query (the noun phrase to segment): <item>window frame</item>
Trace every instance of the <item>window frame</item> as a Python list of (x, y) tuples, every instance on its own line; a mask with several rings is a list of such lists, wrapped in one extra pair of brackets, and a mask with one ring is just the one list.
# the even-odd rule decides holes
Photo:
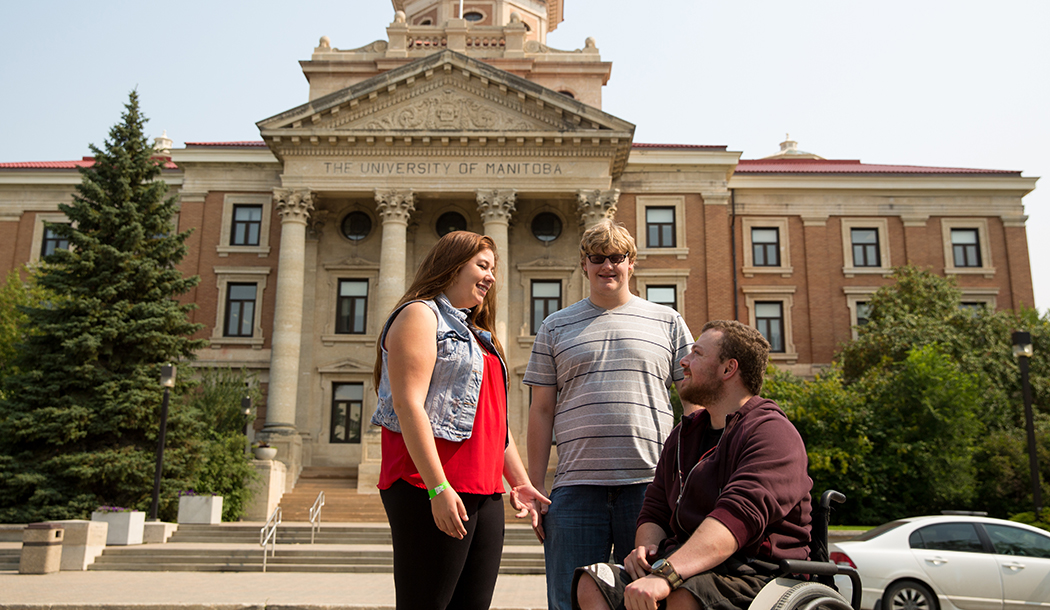
[(71, 224), (70, 219), (63, 213), (37, 213), (35, 217), (34, 223), (32, 240), (30, 245), (31, 249), (28, 264), (34, 264), (40, 261), (45, 231), (45, 222), (69, 224)]
[[(529, 280), (529, 299), (530, 303), (529, 314), (529, 329), (532, 336), (536, 335), (543, 320), (552, 313), (561, 309), (564, 307), (564, 288), (563, 283), (560, 279), (537, 278)], [(537, 283), (557, 286), (558, 292), (558, 297), (537, 297), (534, 292)], [(544, 310), (552, 299), (556, 299), (556, 307), (547, 311), (543, 317), (537, 322), (536, 309), (538, 299), (544, 301)]]
[[(560, 281), (561, 287), (562, 303), (568, 303), (581, 298), (578, 291), (575, 295), (569, 295), (570, 280), (575, 272), (580, 269), (578, 265), (554, 265), (543, 261), (517, 264), (521, 299), (520, 303), (521, 321), (517, 337), (518, 345), (523, 348), (531, 348), (536, 336), (531, 333), (531, 282), (535, 280), (541, 280)], [(508, 329), (512, 325), (508, 321)]]
[[(379, 330), (376, 315), (366, 315), (364, 333), (337, 333), (336, 322), (338, 314), (339, 286), (341, 280), (362, 280), (368, 282), (366, 312), (375, 312), (380, 270), (379, 264), (356, 258), (348, 258), (341, 260), (323, 264), (327, 283), (326, 298), (323, 305), (318, 308), (318, 313), (325, 322), (321, 330), (321, 341), (323, 346), (330, 347), (342, 343), (361, 344), (366, 347), (374, 347)], [(318, 287), (323, 285), (319, 276)], [(319, 296), (322, 290), (318, 288)]]
[[(70, 244), (68, 239), (56, 235), (49, 237), (52, 233), (45, 222), (43, 225), (43, 232), (41, 242), (40, 250), (37, 258), (42, 259), (60, 249), (68, 250)], [(55, 247), (49, 252), (45, 252), (49, 243), (55, 242)], [(46, 221), (52, 224), (71, 224), (69, 223), (55, 223), (51, 221)]]
[[(251, 204), (239, 203), (232, 206), (231, 217), (231, 233), (229, 240), (231, 247), (258, 247), (262, 236), (262, 218), (263, 210), (261, 204)], [(237, 234), (237, 230), (239, 226), (246, 226), (245, 235), (246, 241), (251, 234), (250, 230), (253, 225), (256, 229), (256, 243), (235, 243), (235, 238)], [(241, 221), (237, 219), (237, 212), (240, 210), (259, 210), (260, 216), (259, 221), (251, 220)]]
[[(791, 277), (793, 270), (790, 253), (790, 235), (788, 217), (748, 217), (742, 219), (743, 244), (743, 266), (742, 271), (745, 278), (750, 278), (758, 274), (779, 274), (783, 277)], [(752, 228), (776, 228), (780, 239), (779, 244), (780, 266), (755, 266), (753, 256)]]
[[(943, 271), (947, 275), (982, 275), (986, 278), (993, 278), (995, 274), (989, 240), (988, 218), (941, 218), (941, 224), (945, 266)], [(953, 246), (951, 239), (952, 231), (956, 229), (971, 229), (977, 231), (979, 256), (982, 264), (980, 267), (959, 267), (955, 265)]]
[[(649, 286), (674, 286), (676, 294), (676, 301), (683, 309), (686, 302), (685, 298), (690, 272), (690, 268), (666, 269), (636, 269), (634, 275), (636, 291), (641, 295), (646, 295)], [(684, 316), (683, 310), (675, 308), (678, 312)]]
[[(676, 285), (660, 284), (647, 284), (644, 289), (645, 294), (644, 298), (650, 302), (667, 306), (679, 312), (678, 303), (678, 291)], [(665, 302), (655, 301), (649, 298), (649, 291), (653, 289), (670, 289), (674, 295), (672, 303), (669, 304)]]
[[(273, 207), (273, 194), (248, 194), (232, 193), (224, 195), (222, 214), (222, 223), (220, 229), (220, 243), (215, 247), (219, 257), (227, 257), (231, 254), (256, 254), (260, 257), (265, 257), (269, 255), (271, 250), (269, 238), (272, 223)], [(261, 206), (262, 213), (259, 230), (259, 245), (234, 245), (232, 241), (234, 220), (234, 209), (238, 206)]]
[(651, 208), (674, 208), (675, 236), (675, 247), (649, 247), (646, 233), (645, 244), (638, 244), (638, 260), (644, 260), (650, 256), (674, 256), (679, 260), (687, 260), (689, 251), (687, 241), (686, 220), (687, 222), (685, 199), (684, 195), (669, 196), (661, 195), (640, 195), (635, 197), (636, 223), (636, 228), (647, 228), (646, 209)]
[[(254, 329), (259, 293), (257, 282), (229, 282), (226, 286), (226, 293), (224, 309), (223, 330), (223, 336), (227, 338), (242, 338), (254, 336)], [(253, 290), (253, 296), (251, 300), (243, 299), (234, 300), (233, 293), (234, 288), (245, 287), (251, 286)], [(253, 330), (250, 334), (243, 333), (245, 304), (251, 302), (251, 321), (248, 326)], [(235, 333), (231, 332), (232, 324), (233, 307), (236, 303), (238, 311), (237, 315), (241, 320)]]
[(851, 335), (853, 340), (857, 340), (859, 327), (858, 320), (858, 311), (860, 303), (869, 303), (872, 297), (878, 289), (878, 286), (848, 286), (843, 288), (846, 298), (846, 304), (849, 311)]
[(781, 305), (781, 311), (783, 318), (784, 352), (770, 352), (769, 357), (770, 361), (784, 362), (786, 364), (796, 364), (799, 357), (794, 340), (793, 327), (793, 311), (795, 286), (743, 286), (742, 290), (745, 296), (745, 302), (748, 313), (748, 324), (754, 328), (758, 328), (756, 321), (756, 304), (761, 303), (779, 301)]
[[(272, 271), (270, 267), (215, 267), (217, 294), (216, 319), (210, 339), (212, 349), (219, 349), (225, 346), (246, 346), (255, 349), (262, 349), (265, 338), (263, 332), (263, 321), (265, 317), (265, 294), (268, 276)], [(256, 302), (254, 315), (252, 336), (226, 336), (225, 332), (227, 317), (226, 312), (228, 304), (228, 285), (233, 284), (249, 284), (256, 283)]]
[[(645, 213), (645, 240), (647, 249), (672, 249), (677, 247), (677, 218), (674, 206), (646, 206), (644, 211)], [(649, 216), (649, 212), (663, 211), (670, 212), (671, 219), (670, 223), (660, 222), (651, 222)], [(657, 241), (658, 243), (654, 245), (651, 238), (653, 229), (656, 229)], [(671, 243), (664, 243), (665, 232)]]
[[(335, 333), (342, 335), (363, 335), (367, 333), (368, 327), (368, 302), (371, 295), (369, 279), (365, 278), (337, 278)], [(365, 296), (342, 296), (342, 284), (351, 282), (364, 284)], [(345, 330), (341, 328), (343, 302), (348, 299), (351, 303), (351, 312), (347, 326), (350, 330)], [(356, 308), (358, 301), (363, 301), (363, 309), (361, 329), (358, 331), (353, 323), (356, 318)]]
[[(365, 398), (365, 383), (360, 381), (334, 381), (330, 384), (329, 425), (329, 434), (328, 443), (334, 445), (362, 445), (365, 428), (364, 422)], [(338, 401), (336, 395), (340, 386), (359, 386), (361, 391), (361, 397), (356, 405), (359, 416), (356, 441), (351, 438), (345, 440), (337, 440), (335, 434), (337, 405), (341, 402), (349, 403), (346, 410), (346, 420), (344, 429), (349, 432), (353, 414), (354, 400)]]
[[(892, 275), (892, 263), (890, 255), (888, 222), (887, 218), (850, 218), (841, 218), (841, 225), (844, 267), (843, 272), (846, 278), (858, 275), (871, 275), (876, 274), (888, 277)], [(878, 242), (879, 266), (856, 266), (853, 255), (852, 229), (875, 229)]]

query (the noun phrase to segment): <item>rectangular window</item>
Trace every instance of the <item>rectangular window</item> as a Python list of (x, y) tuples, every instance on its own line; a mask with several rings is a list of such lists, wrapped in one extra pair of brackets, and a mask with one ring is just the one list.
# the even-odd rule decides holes
[(49, 255), (60, 249), (68, 249), (69, 245), (68, 239), (59, 236), (54, 232), (52, 228), (45, 225), (40, 255), (41, 258)]
[(651, 302), (662, 304), (677, 310), (676, 286), (666, 286), (650, 285), (646, 287), (646, 299)]
[(785, 352), (783, 308), (783, 304), (778, 301), (773, 302), (755, 302), (755, 316), (756, 326), (759, 331), (769, 342), (771, 346), (771, 352), (781, 353)]
[(361, 427), (363, 403), (363, 383), (334, 383), (332, 393), (332, 406), (330, 436), (330, 443), (361, 443)]
[(556, 280), (532, 280), (531, 285), (531, 334), (536, 335), (543, 321), (547, 316), (561, 308), (561, 282)]
[(366, 321), (368, 289), (368, 280), (340, 280), (337, 307), (336, 334), (366, 334)]
[(868, 323), (870, 315), (870, 306), (868, 302), (858, 301), (856, 304), (856, 313), (857, 321), (856, 325), (859, 327), (864, 326)]
[(780, 257), (779, 229), (775, 227), (756, 227), (751, 229), (751, 234), (753, 253), (753, 266), (758, 267), (777, 267), (781, 266)]
[(647, 207), (646, 214), (647, 248), (671, 248), (676, 247), (675, 209), (671, 207)]
[(230, 241), (230, 246), (258, 246), (260, 242), (260, 233), (262, 222), (262, 205), (233, 205), (233, 218)]
[(956, 267), (981, 267), (982, 265), (977, 229), (951, 229), (951, 237), (954, 265)]
[(881, 267), (878, 228), (851, 228), (851, 240), (853, 251), (853, 261), (855, 267)]
[(224, 336), (231, 337), (252, 337), (254, 333), (254, 317), (256, 302), (257, 285), (253, 283), (245, 284), (230, 283), (227, 287), (225, 329)]

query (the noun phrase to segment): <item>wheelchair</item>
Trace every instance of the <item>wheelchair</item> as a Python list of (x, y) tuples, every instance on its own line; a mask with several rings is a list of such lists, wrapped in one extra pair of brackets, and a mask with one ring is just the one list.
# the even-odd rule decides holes
[[(810, 560), (780, 560), (779, 575), (762, 589), (749, 606), (749, 610), (860, 610), (861, 598), (861, 580), (855, 568), (835, 564), (829, 560), (828, 543), (828, 528), (832, 503), (843, 503), (846, 498), (842, 493), (828, 489), (822, 494), (818, 506), (813, 508), (813, 516), (810, 549)], [(851, 598), (849, 602), (838, 592), (834, 579), (835, 575), (844, 575), (850, 579), (852, 586)], [(809, 580), (800, 580), (799, 575), (810, 576)]]

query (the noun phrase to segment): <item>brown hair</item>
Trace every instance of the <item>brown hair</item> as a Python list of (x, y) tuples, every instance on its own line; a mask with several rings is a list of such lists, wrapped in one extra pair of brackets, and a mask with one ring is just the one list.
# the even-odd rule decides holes
[(637, 249), (634, 239), (624, 225), (607, 219), (599, 222), (585, 231), (581, 238), (580, 247), (580, 264), (582, 269), (586, 270), (586, 257), (590, 254), (619, 253), (626, 254), (630, 262), (635, 262), (637, 255)]
[[(433, 300), (451, 286), (464, 266), (480, 252), (487, 249), (491, 251), (498, 267), (498, 255), (495, 243), (491, 237), (465, 231), (454, 231), (443, 236), (426, 255), (417, 270), (414, 280), (395, 307), (394, 311), (406, 303), (418, 300)], [(503, 348), (495, 334), (496, 293), (495, 286), (485, 294), (482, 304), (471, 309), (468, 320), (474, 326), (492, 333), (492, 341), (502, 356)], [(382, 339), (376, 343), (377, 355), (373, 375), (374, 387), (378, 393), (382, 370)]]
[(749, 392), (753, 395), (759, 395), (767, 366), (770, 344), (758, 330), (734, 320), (713, 320), (704, 325), (701, 333), (711, 330), (721, 331), (722, 335), (719, 350), (719, 359), (723, 362), (730, 359), (737, 360), (742, 381)]

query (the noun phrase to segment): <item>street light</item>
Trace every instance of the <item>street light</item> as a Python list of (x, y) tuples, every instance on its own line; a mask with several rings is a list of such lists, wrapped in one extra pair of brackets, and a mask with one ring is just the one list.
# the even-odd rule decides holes
[(174, 387), (176, 376), (176, 366), (171, 364), (166, 364), (161, 367), (161, 375), (160, 379), (161, 385), (165, 388), (162, 405), (157, 452), (155, 476), (150, 515), (151, 521), (157, 521), (160, 487), (163, 464), (163, 456), (166, 434), (166, 429), (169, 407), (170, 389)]
[(242, 412), (245, 417), (246, 422), (245, 426), (246, 444), (246, 454), (251, 456), (251, 441), (249, 433), (252, 422), (251, 416), (252, 412), (252, 400), (250, 394), (246, 394), (241, 400)]
[(1027, 434), (1027, 439), (1030, 467), (1030, 472), (1035, 512), (1035, 518), (1039, 520), (1042, 507), (1038, 460), (1036, 452), (1035, 434), (1032, 407), (1032, 396), (1029, 378), (1029, 359), (1034, 355), (1030, 332), (1017, 331), (1012, 334), (1013, 354), (1018, 360), (1019, 367), (1021, 372)]

